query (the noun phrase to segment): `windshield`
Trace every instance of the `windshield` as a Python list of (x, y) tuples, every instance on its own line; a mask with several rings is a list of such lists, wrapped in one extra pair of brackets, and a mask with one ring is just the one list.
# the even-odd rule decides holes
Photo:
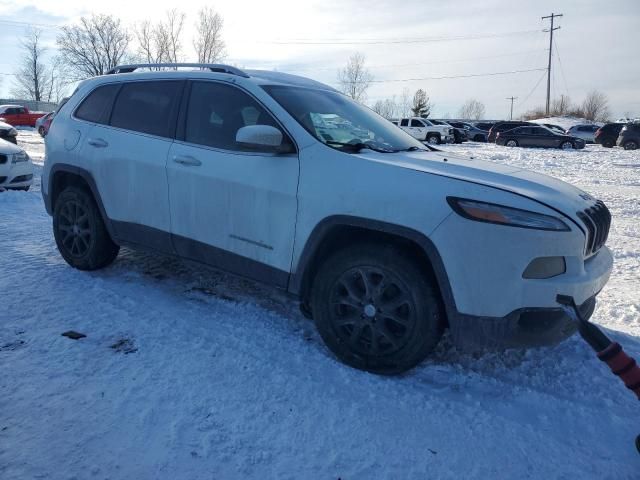
[(351, 147), (368, 148), (383, 152), (392, 152), (421, 149), (426, 150), (425, 146), (392, 123), (366, 107), (337, 92), (300, 87), (280, 86), (271, 85), (261, 87), (268, 93), (303, 127), (317, 139), (330, 147), (342, 150), (355, 150)]

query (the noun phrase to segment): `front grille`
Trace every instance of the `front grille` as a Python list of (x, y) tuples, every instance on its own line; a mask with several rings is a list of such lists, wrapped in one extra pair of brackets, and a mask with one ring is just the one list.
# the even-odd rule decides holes
[(578, 212), (577, 215), (587, 228), (587, 235), (585, 252), (585, 256), (590, 256), (596, 253), (605, 243), (607, 239), (611, 222), (611, 216), (609, 211), (605, 204), (601, 201), (597, 201), (595, 205), (587, 209), (582, 212)]
[(11, 182), (12, 184), (14, 183), (18, 183), (28, 181), (32, 179), (33, 175), (31, 174), (26, 174), (28, 175), (23, 175), (15, 177)]
[(8, 156), (5, 154), (0, 154), (0, 164), (4, 164), (7, 163), (8, 159)]

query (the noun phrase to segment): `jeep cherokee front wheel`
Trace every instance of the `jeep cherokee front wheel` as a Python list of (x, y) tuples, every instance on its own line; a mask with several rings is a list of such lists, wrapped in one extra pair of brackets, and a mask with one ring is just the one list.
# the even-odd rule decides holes
[(75, 187), (68, 187), (61, 192), (55, 203), (53, 218), (53, 228), (56, 244), (62, 256), (69, 265), (80, 270), (94, 270), (102, 268), (112, 263), (119, 253), (119, 246), (114, 243), (109, 235), (92, 195), (83, 189)]
[(418, 364), (434, 349), (443, 332), (443, 317), (437, 292), (425, 274), (412, 259), (393, 247), (367, 245), (345, 249), (332, 256), (320, 268), (316, 276), (311, 294), (312, 309), (318, 329), (325, 343), (339, 359), (353, 367), (381, 374), (393, 374), (406, 371)]

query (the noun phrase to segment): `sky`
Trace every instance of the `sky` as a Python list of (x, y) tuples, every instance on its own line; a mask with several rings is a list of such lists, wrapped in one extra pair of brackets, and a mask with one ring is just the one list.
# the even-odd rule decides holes
[[(562, 28), (554, 33), (554, 55), (552, 65), (552, 98), (567, 94), (574, 102), (581, 102), (589, 91), (597, 89), (607, 94), (613, 119), (626, 115), (640, 116), (640, 63), (637, 56), (640, 34), (640, 0), (600, 1), (523, 1), (387, 0), (279, 0), (263, 1), (221, 0), (210, 2), (183, 0), (178, 6), (187, 16), (183, 41), (185, 61), (194, 60), (192, 35), (198, 9), (205, 5), (214, 7), (224, 18), (223, 36), (227, 46), (226, 62), (240, 67), (273, 69), (309, 77), (337, 87), (337, 72), (355, 52), (362, 52), (374, 80), (368, 91), (367, 104), (395, 96), (398, 100), (406, 87), (412, 94), (419, 88), (426, 90), (434, 106), (432, 117), (454, 117), (466, 99), (475, 98), (486, 105), (486, 118), (508, 118), (510, 104), (508, 97), (514, 96), (514, 117), (544, 104), (546, 96), (546, 72), (549, 44), (548, 21), (540, 18), (553, 13), (562, 13), (556, 24)], [(55, 54), (55, 39), (60, 26), (75, 22), (82, 16), (98, 13), (117, 15), (129, 28), (146, 19), (159, 21), (169, 9), (176, 8), (176, 1), (154, 0), (152, 7), (144, 2), (115, 0), (96, 2), (84, 0), (59, 0), (52, 2), (25, 0), (0, 0), (0, 97), (8, 97), (20, 59), (20, 39), (30, 24), (41, 27), (50, 58)]]

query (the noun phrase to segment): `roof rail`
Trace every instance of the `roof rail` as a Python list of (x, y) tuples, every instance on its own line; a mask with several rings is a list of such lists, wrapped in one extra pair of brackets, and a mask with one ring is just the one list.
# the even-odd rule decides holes
[(140, 68), (172, 68), (187, 67), (205, 69), (215, 72), (226, 73), (239, 76), (249, 79), (249, 75), (240, 69), (235, 67), (223, 64), (190, 63), (141, 63), (139, 64), (130, 64), (117, 66), (108, 71), (106, 74), (130, 73)]

